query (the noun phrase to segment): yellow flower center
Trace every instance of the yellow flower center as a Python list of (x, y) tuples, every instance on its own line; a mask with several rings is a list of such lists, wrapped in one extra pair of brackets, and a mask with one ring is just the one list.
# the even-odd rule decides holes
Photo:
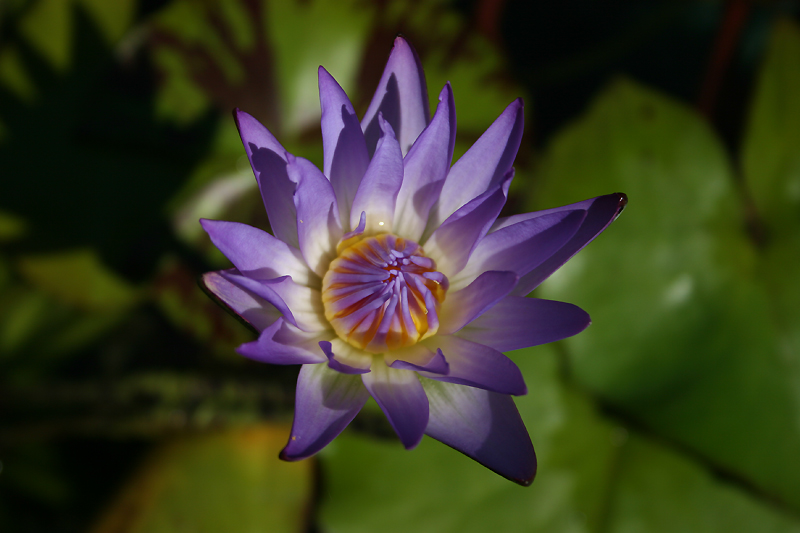
[(354, 243), (345, 242), (337, 258), (333, 260), (323, 279), (322, 298), (326, 317), (339, 337), (356, 347), (372, 353), (381, 353), (410, 346), (422, 339), (435, 334), (439, 327), (438, 312), (449, 285), (447, 278), (436, 270), (435, 261), (425, 256), (418, 243), (390, 234), (382, 234), (358, 240)]

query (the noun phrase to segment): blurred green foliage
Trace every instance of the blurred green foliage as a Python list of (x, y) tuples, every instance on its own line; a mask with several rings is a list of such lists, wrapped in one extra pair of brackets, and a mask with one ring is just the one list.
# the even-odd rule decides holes
[[(524, 50), (501, 47), (526, 37), (500, 30), (550, 23), (525, 18), (525, 2), (506, 2), (506, 23), (492, 10), (493, 2), (322, 0), (16, 0), (0, 7), (0, 531), (524, 531), (573, 532), (800, 531), (800, 240), (800, 28), (770, 2), (749, 11), (753, 27), (742, 35), (740, 56), (755, 57), (760, 66), (748, 74), (752, 88), (719, 113), (742, 114), (741, 127), (732, 132), (694, 112), (685, 95), (671, 95), (628, 77), (613, 77), (581, 112), (579, 104), (562, 114), (557, 134), (537, 138), (537, 116), (554, 117), (555, 111), (527, 98), (528, 135), (520, 152), (508, 212), (553, 207), (616, 191), (627, 192), (631, 203), (622, 217), (537, 291), (537, 296), (576, 303), (592, 314), (594, 326), (571, 340), (510, 354), (523, 370), (530, 393), (517, 401), (539, 456), (539, 475), (530, 489), (519, 488), (432, 439), (405, 453), (374, 405), (315, 460), (292, 465), (276, 460), (286, 434), (297, 369), (259, 365), (233, 352), (253, 335), (220, 309), (194, 284), (198, 273), (228, 265), (195, 223), (200, 216), (269, 226), (229, 111), (238, 106), (265, 123), (289, 151), (322, 163), (316, 69), (323, 64), (349, 94), (358, 112), (365, 111), (395, 34), (402, 31), (417, 48), (426, 70), (432, 106), (446, 80), (453, 84), (458, 116), (457, 158), (515, 97), (541, 94), (541, 80), (519, 65)], [(559, 105), (582, 90), (581, 68), (594, 72), (610, 57), (641, 45), (653, 29), (676, 26), (664, 41), (680, 44), (680, 30), (714, 33), (725, 12), (722, 3), (653, 1), (613, 7), (633, 28), (579, 51), (544, 77), (546, 83), (571, 83)], [(576, 44), (600, 24), (563, 10)], [(699, 65), (712, 53), (704, 47), (689, 58)], [(683, 77), (675, 85), (700, 82)]]

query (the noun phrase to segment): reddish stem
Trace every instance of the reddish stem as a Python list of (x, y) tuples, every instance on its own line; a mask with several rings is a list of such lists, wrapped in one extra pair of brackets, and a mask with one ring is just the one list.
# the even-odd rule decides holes
[(697, 103), (697, 107), (701, 114), (710, 119), (713, 115), (716, 102), (725, 73), (732, 59), (742, 31), (747, 20), (750, 9), (750, 0), (729, 0), (725, 7), (725, 12), (718, 31), (709, 63)]

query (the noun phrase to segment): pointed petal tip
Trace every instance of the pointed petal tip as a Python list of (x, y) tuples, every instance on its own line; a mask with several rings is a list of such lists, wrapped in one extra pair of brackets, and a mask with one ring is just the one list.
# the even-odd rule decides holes
[(239, 117), (241, 112), (240, 108), (236, 107), (232, 109), (232, 116), (238, 132), (241, 138), (241, 129)]
[(241, 121), (243, 117), (248, 117), (253, 118), (250, 114), (242, 110), (238, 107), (234, 107), (232, 111), (232, 115), (234, 119), (237, 128), (241, 133)]
[(618, 217), (623, 211), (626, 207), (628, 202), (628, 198), (626, 194), (621, 192), (615, 193), (618, 198), (618, 211), (616, 215)]
[(390, 122), (383, 117), (383, 113), (379, 111), (378, 115), (379, 125), (382, 132), (381, 138), (388, 136), (393, 139), (396, 139), (396, 134)]
[(318, 68), (318, 82), (321, 87), (323, 83), (328, 83), (332, 82), (336, 83), (334, 78), (321, 64)]
[(536, 454), (531, 446), (530, 453), (531, 451), (531, 460), (529, 465), (530, 471), (526, 472), (522, 475), (516, 476), (507, 472), (492, 468), (484, 464), (488, 468), (497, 474), (523, 487), (529, 487), (533, 482), (536, 476), (538, 468)]
[(308, 457), (302, 456), (294, 456), (287, 452), (287, 448), (289, 447), (289, 443), (281, 451), (278, 456), (280, 460), (288, 462), (294, 462), (302, 460)]
[(439, 102), (443, 102), (453, 97), (452, 87), (449, 81), (447, 81), (440, 92), (438, 99)]
[(411, 48), (411, 45), (402, 33), (398, 33), (395, 38), (393, 44), (393, 48), (400, 46), (400, 47), (404, 46), (410, 48)]

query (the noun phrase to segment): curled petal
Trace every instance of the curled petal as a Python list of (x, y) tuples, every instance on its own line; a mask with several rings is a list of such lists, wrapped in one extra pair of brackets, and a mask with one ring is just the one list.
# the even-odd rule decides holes
[(294, 364), (319, 363), (324, 362), (325, 358), (319, 349), (319, 341), (328, 340), (333, 336), (333, 332), (313, 333), (304, 332), (286, 322), (283, 318), (279, 318), (269, 327), (262, 332), (257, 340), (240, 346), (236, 351), (241, 355), (262, 362), (281, 365)]
[(403, 161), (399, 146), (390, 124), (379, 115), (378, 118), (383, 134), (379, 141), (373, 157), (365, 173), (356, 193), (350, 214), (350, 227), (356, 227), (359, 223), (360, 214), (366, 211), (366, 230), (372, 232), (391, 232), (397, 196), (403, 180)]
[[(587, 215), (571, 239), (548, 259), (530, 272), (522, 277), (514, 291), (515, 295), (526, 295), (534, 289), (604, 230), (612, 222), (619, 216), (627, 203), (627, 196), (622, 193), (614, 193), (571, 205), (534, 214), (548, 213), (565, 209), (582, 208), (587, 210)], [(512, 223), (527, 215), (523, 215), (519, 217), (511, 217), (510, 222)]]
[(394, 40), (394, 45), (374, 96), (361, 122), (361, 126), (365, 136), (369, 155), (372, 157), (381, 134), (378, 118), (379, 112), (389, 122), (396, 133), (403, 155), (407, 153), (412, 144), (429, 122), (430, 116), (426, 83), (424, 73), (416, 53), (410, 45), (401, 35)]
[(438, 334), (445, 335), (458, 331), (494, 305), (508, 294), (516, 285), (518, 278), (513, 272), (501, 271), (490, 271), (482, 274), (464, 289), (448, 294), (442, 305)]
[(437, 336), (424, 342), (427, 346), (440, 350), (449, 363), (449, 372), (445, 375), (438, 375), (421, 371), (421, 375), (432, 379), (490, 390), (501, 394), (522, 395), (528, 393), (520, 370), (517, 365), (502, 353), (492, 348), (454, 336)]
[(406, 449), (411, 449), (417, 446), (421, 440), (428, 422), (428, 401), (425, 393), (415, 372), (409, 370), (388, 368), (379, 358), (370, 372), (361, 376), (364, 384), (383, 411)]
[(511, 103), (470, 149), (453, 165), (444, 184), (439, 202), (432, 215), (434, 228), (462, 206), (502, 182), (512, 165), (520, 145), (524, 123), (523, 103), (520, 98)]
[[(201, 219), (200, 222), (217, 248), (226, 256), (243, 275), (256, 279), (267, 279), (289, 275), (295, 283), (306, 286), (312, 283), (311, 273), (298, 249), (293, 248), (266, 232), (242, 223)], [(318, 278), (312, 281), (318, 285)]]
[(522, 221), (489, 233), (477, 244), (463, 270), (451, 279), (451, 290), (455, 290), (468, 284), (483, 272), (491, 270), (511, 270), (521, 277), (548, 259), (564, 245), (575, 233), (586, 215), (586, 210), (572, 210), (545, 214), (541, 216)]
[(448, 81), (439, 96), (439, 105), (431, 122), (421, 134), (403, 160), (404, 178), (398, 195), (395, 213), (394, 230), (399, 236), (418, 241), (426, 227), (430, 210), (439, 197), (443, 184), (451, 165), (455, 140), (456, 126), (456, 115), (452, 90)]
[(297, 216), (296, 224), (300, 250), (309, 268), (322, 278), (330, 261), (335, 257), (337, 244), (343, 235), (336, 198), (331, 184), (313, 164), (305, 159), (288, 155), (288, 175), (298, 185), (293, 198)]
[(338, 338), (334, 338), (329, 342), (320, 342), (319, 346), (325, 354), (328, 360), (328, 365), (331, 369), (348, 374), (362, 374), (370, 372), (372, 361), (372, 357), (345, 342)]
[(287, 163), (286, 151), (269, 131), (252, 116), (236, 108), (233, 112), (237, 127), (259, 187), (273, 233), (279, 239), (294, 247), (298, 247), (298, 238), (296, 224), (296, 212), (292, 197), (295, 190), (295, 183), (289, 178), (286, 167)]
[(361, 409), (369, 396), (359, 377), (336, 372), (324, 364), (306, 364), (301, 367), (297, 385), (294, 420), (288, 444), (280, 454), (280, 459), (292, 461), (306, 458), (318, 452), (334, 439), (352, 420)]
[(335, 80), (323, 67), (319, 67), (319, 87), (324, 160), (323, 172), (331, 181), (336, 197), (342, 224), (350, 224), (350, 208), (359, 185), (369, 163), (369, 157), (363, 133), (352, 105), (346, 94)]
[(457, 385), (423, 378), (422, 382), (430, 403), (430, 415), (426, 434), (461, 452), (502, 476), (523, 486), (529, 486), (536, 474), (536, 456), (528, 433), (511, 397), (476, 388)]
[[(281, 312), (266, 300), (226, 279), (222, 272), (210, 272), (203, 274), (201, 280), (201, 285), (208, 294), (256, 330), (261, 331), (268, 327), (281, 317)], [(228, 273), (235, 273), (236, 269), (231, 269)]]
[(572, 304), (556, 301), (524, 297), (508, 296), (458, 332), (458, 336), (493, 348), (503, 352), (553, 342), (579, 333), (591, 324), (590, 316), (580, 308)]
[(422, 344), (416, 344), (411, 347), (399, 350), (394, 350), (385, 355), (385, 363), (391, 368), (405, 369), (409, 370), (429, 372), (437, 374), (445, 375), (449, 373), (449, 365), (444, 356), (441, 350), (432, 350)]

